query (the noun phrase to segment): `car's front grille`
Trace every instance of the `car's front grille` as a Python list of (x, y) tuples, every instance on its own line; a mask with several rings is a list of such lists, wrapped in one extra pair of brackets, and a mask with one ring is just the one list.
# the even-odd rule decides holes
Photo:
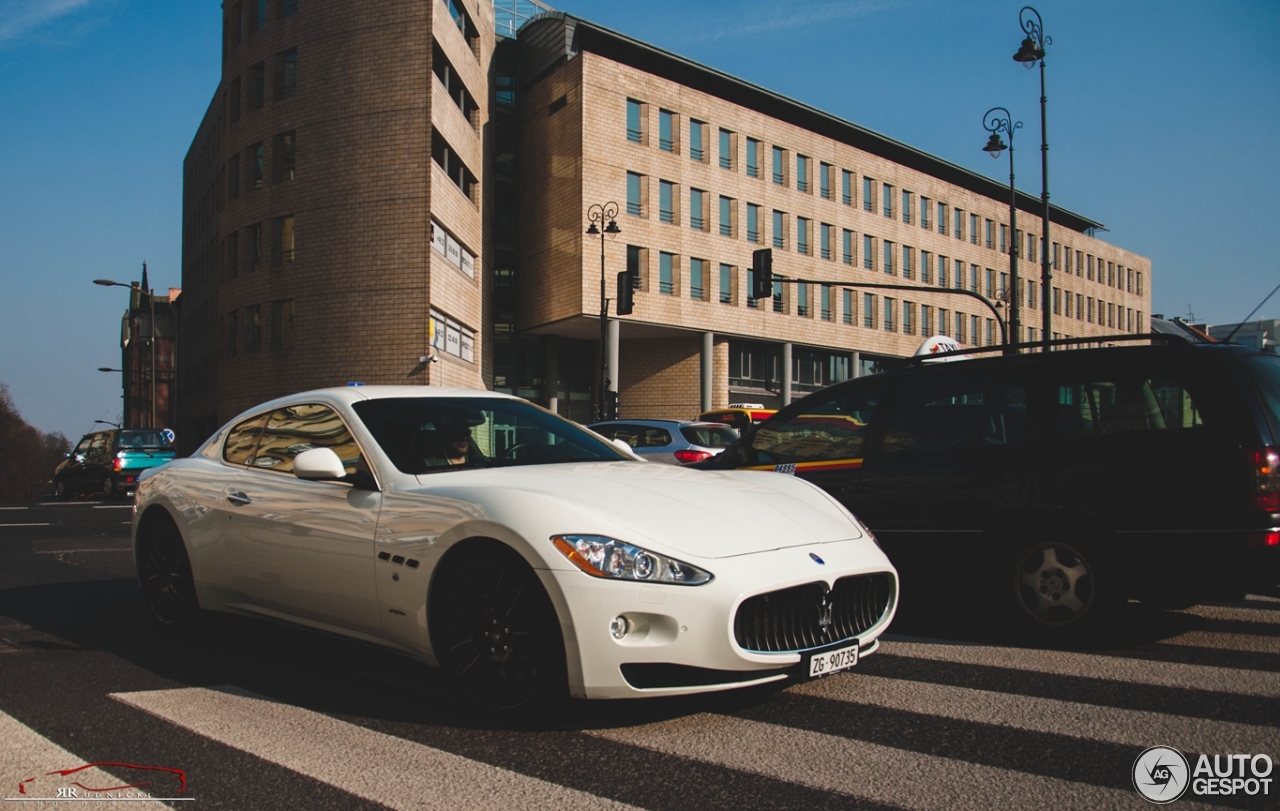
[(768, 652), (801, 651), (856, 637), (875, 625), (888, 610), (893, 592), (893, 576), (887, 572), (840, 578), (829, 592), (822, 582), (801, 585), (748, 598), (738, 608), (734, 622), (735, 639), (742, 648), (749, 651)]

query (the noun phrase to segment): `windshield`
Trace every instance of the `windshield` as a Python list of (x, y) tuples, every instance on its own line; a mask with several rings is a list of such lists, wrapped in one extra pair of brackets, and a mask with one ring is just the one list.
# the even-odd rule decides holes
[(122, 430), (117, 441), (117, 449), (170, 449), (169, 443), (165, 440), (160, 430)]
[(527, 402), (490, 398), (456, 398), (424, 397), (376, 399), (357, 403), (352, 407), (391, 461), (402, 473), (417, 474), (449, 470), (458, 467), (494, 467), (576, 462), (632, 461), (618, 450), (574, 424)]

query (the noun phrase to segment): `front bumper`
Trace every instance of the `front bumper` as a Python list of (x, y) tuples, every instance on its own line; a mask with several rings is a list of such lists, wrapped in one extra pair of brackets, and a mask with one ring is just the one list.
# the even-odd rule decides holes
[[(795, 673), (805, 657), (799, 650), (764, 653), (745, 650), (735, 640), (734, 619), (741, 603), (751, 597), (820, 581), (829, 588), (841, 577), (887, 573), (891, 579), (890, 592), (884, 613), (857, 637), (864, 655), (875, 650), (875, 641), (890, 623), (897, 606), (897, 574), (872, 540), (863, 538), (719, 559), (688, 561), (714, 573), (714, 580), (702, 586), (645, 584), (597, 578), (578, 571), (542, 571), (560, 611), (568, 658), (571, 694), (584, 698), (617, 698), (709, 692), (779, 680)], [(609, 628), (615, 617), (625, 617), (629, 631), (622, 639), (615, 639)], [(811, 551), (823, 560), (821, 565), (810, 556)]]

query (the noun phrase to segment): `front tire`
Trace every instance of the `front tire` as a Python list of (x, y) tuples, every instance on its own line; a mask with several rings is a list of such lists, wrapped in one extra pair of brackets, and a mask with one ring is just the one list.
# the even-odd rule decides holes
[(450, 562), (439, 573), (431, 597), (431, 638), (439, 662), (462, 694), (482, 708), (492, 711), (522, 711), (553, 706), (567, 695), (563, 641), (556, 611), (535, 573), (518, 553), (499, 543), (486, 543), (461, 552), (465, 556)]
[(183, 539), (177, 527), (166, 514), (146, 521), (139, 530), (136, 557), (139, 582), (145, 610), (152, 625), (166, 635), (177, 635), (193, 630), (199, 617), (199, 606), (189, 560)]

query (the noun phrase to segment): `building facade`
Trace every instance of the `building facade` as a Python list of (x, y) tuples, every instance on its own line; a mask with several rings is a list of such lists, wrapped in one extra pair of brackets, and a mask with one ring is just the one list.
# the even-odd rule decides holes
[[(446, 384), (492, 388), (520, 394), (583, 422), (592, 418), (606, 386), (617, 390), (623, 416), (686, 417), (740, 399), (775, 403), (911, 354), (929, 334), (948, 334), (966, 346), (1000, 342), (1000, 317), (957, 288), (996, 300), (1010, 298), (1009, 250), (1019, 249), (1024, 341), (1040, 338), (1040, 201), (1020, 193), (1017, 233), (1008, 230), (1008, 186), (704, 66), (526, 0), (358, 3), (353, 0), (250, 0), (225, 4), (222, 79), (186, 161), (181, 376), (182, 427), (195, 443), (246, 406), (295, 390), (349, 382)], [(1095, 238), (1099, 223), (1055, 207), (1051, 245), (1055, 334), (1075, 337), (1144, 331), (1152, 281), (1149, 260)], [(749, 298), (751, 252), (772, 247), (775, 273), (801, 283), (778, 284), (773, 299)], [(637, 278), (634, 313), (601, 321), (601, 298), (616, 299), (617, 273), (628, 268)], [(613, 202), (618, 234), (588, 235), (588, 210)], [(859, 281), (910, 285), (906, 292), (857, 287)]]

